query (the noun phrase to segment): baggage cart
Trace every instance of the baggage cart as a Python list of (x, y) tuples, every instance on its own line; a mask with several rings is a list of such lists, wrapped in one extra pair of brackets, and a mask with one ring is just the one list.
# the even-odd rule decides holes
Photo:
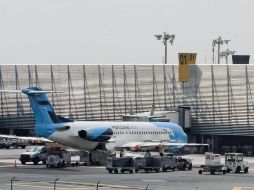
[(129, 171), (129, 173), (133, 173), (133, 172), (135, 169), (135, 165), (134, 158), (130, 157), (125, 157), (123, 158), (108, 158), (106, 165), (106, 171), (107, 169), (109, 173), (113, 173), (111, 172), (118, 173), (120, 171), (122, 173), (126, 172), (124, 171)]
[(175, 169), (177, 166), (176, 157), (173, 156), (173, 154), (171, 155), (169, 155), (161, 157), (161, 165), (162, 171), (166, 172), (166, 171), (170, 169), (170, 170), (175, 171)]
[(159, 157), (144, 157), (142, 158), (135, 158), (135, 171), (136, 173), (141, 170), (143, 170), (147, 173), (152, 172), (150, 171), (160, 172), (161, 164), (161, 158)]
[(202, 174), (204, 172), (208, 172), (212, 175), (214, 175), (216, 172), (226, 174), (226, 168), (224, 164), (220, 164), (220, 155), (218, 154), (214, 154), (211, 152), (206, 152), (205, 155), (205, 165), (201, 165), (202, 170), (201, 168), (198, 172), (200, 174)]

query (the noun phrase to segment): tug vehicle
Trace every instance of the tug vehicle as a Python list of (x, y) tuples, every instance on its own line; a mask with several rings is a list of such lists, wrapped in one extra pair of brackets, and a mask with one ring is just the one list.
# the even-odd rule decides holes
[(228, 174), (231, 170), (232, 171), (236, 173), (240, 173), (242, 170), (244, 173), (248, 173), (249, 167), (249, 166), (248, 162), (243, 160), (243, 153), (226, 153), (225, 156), (225, 163), (227, 170)]

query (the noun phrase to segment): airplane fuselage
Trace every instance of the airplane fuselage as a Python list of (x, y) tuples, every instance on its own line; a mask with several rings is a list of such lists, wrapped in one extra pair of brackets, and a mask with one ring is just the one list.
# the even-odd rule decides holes
[[(120, 146), (130, 142), (147, 142), (151, 141), (155, 142), (160, 142), (167, 141), (172, 142), (187, 143), (187, 136), (184, 132), (181, 127), (173, 123), (165, 122), (118, 122), (96, 121), (77, 121), (73, 122), (52, 124), (42, 124), (36, 125), (35, 130), (38, 135), (45, 137), (53, 141), (76, 148), (84, 150), (92, 150), (96, 148), (100, 142), (86, 139), (79, 136), (79, 131), (88, 131), (99, 128), (105, 128), (112, 129), (112, 133), (111, 138), (104, 144), (108, 150), (112, 150), (116, 147), (120, 147)], [(93, 131), (94, 135), (100, 136), (100, 131)]]

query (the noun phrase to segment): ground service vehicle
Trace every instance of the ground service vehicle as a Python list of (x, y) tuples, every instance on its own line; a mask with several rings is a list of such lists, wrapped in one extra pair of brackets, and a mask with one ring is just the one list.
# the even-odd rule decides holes
[(170, 169), (170, 170), (174, 171), (177, 166), (176, 157), (173, 156), (173, 154), (169, 154), (166, 156), (161, 157), (161, 165), (162, 171), (166, 172), (166, 171)]
[(121, 158), (108, 158), (106, 166), (106, 171), (107, 169), (109, 173), (112, 173), (114, 170), (114, 173), (118, 173), (119, 169), (121, 173), (125, 173), (123, 172), (128, 171), (132, 174), (135, 169), (135, 162), (134, 158), (130, 157), (123, 157)]
[(24, 149), (26, 146), (30, 145), (29, 141), (25, 139), (13, 138), (0, 138), (0, 148), (4, 148), (8, 149), (12, 147), (13, 148), (20, 148)]
[(232, 171), (236, 173), (240, 173), (242, 170), (244, 173), (248, 173), (249, 167), (249, 166), (248, 162), (243, 160), (243, 153), (226, 153), (225, 156), (225, 164), (227, 169), (227, 173), (228, 172)]
[(206, 152), (205, 155), (205, 165), (202, 165), (201, 168), (203, 168), (199, 170), (199, 174), (202, 174), (204, 172), (210, 172), (211, 175), (214, 175), (216, 172), (226, 174), (226, 169), (225, 165), (220, 163), (220, 155), (218, 154), (214, 154), (211, 152)]
[(67, 164), (71, 164), (71, 153), (66, 150), (60, 145), (56, 144), (52, 144), (51, 146), (48, 146), (47, 157), (47, 167), (53, 168), (54, 167), (63, 167), (67, 165)]
[(176, 157), (176, 166), (178, 170), (187, 170), (185, 169), (191, 170), (192, 168), (192, 162), (190, 158)]
[(42, 164), (46, 164), (47, 154), (47, 150), (45, 146), (36, 146), (31, 148), (25, 152), (21, 153), (19, 160), (20, 160), (22, 164), (26, 164), (28, 162), (32, 162), (36, 165), (41, 161), (44, 163)]
[(0, 149), (7, 148), (5, 149), (9, 149), (11, 146), (11, 142), (9, 141), (5, 138), (1, 138), (0, 141)]

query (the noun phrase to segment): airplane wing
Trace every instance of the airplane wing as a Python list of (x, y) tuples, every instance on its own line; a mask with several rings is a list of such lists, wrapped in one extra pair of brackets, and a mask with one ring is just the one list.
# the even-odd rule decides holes
[(120, 149), (123, 148), (134, 150), (141, 150), (143, 149), (148, 150), (152, 150), (156, 148), (158, 148), (158, 145), (159, 147), (161, 143), (157, 141), (158, 142), (154, 141), (151, 141), (147, 142), (129, 142), (125, 144), (118, 146), (115, 147)]
[(186, 146), (209, 146), (209, 144), (205, 144), (193, 143), (183, 143), (169, 142), (164, 142), (162, 143), (161, 144), (161, 145), (166, 146), (183, 146), (181, 147)]
[(141, 150), (139, 149), (151, 150), (155, 149), (161, 146), (165, 147), (166, 148), (176, 146), (180, 148), (180, 147), (187, 146), (209, 146), (209, 144), (205, 144), (191, 143), (179, 143), (166, 141), (162, 142), (156, 141), (147, 141), (143, 142), (129, 142), (119, 146), (117, 146), (115, 147), (120, 149), (123, 148), (127, 148), (133, 150)]
[(28, 140), (42, 142), (54, 142), (50, 140), (42, 137), (28, 137), (22, 136), (10, 135), (6, 135), (0, 134), (0, 138), (4, 138), (15, 139)]

